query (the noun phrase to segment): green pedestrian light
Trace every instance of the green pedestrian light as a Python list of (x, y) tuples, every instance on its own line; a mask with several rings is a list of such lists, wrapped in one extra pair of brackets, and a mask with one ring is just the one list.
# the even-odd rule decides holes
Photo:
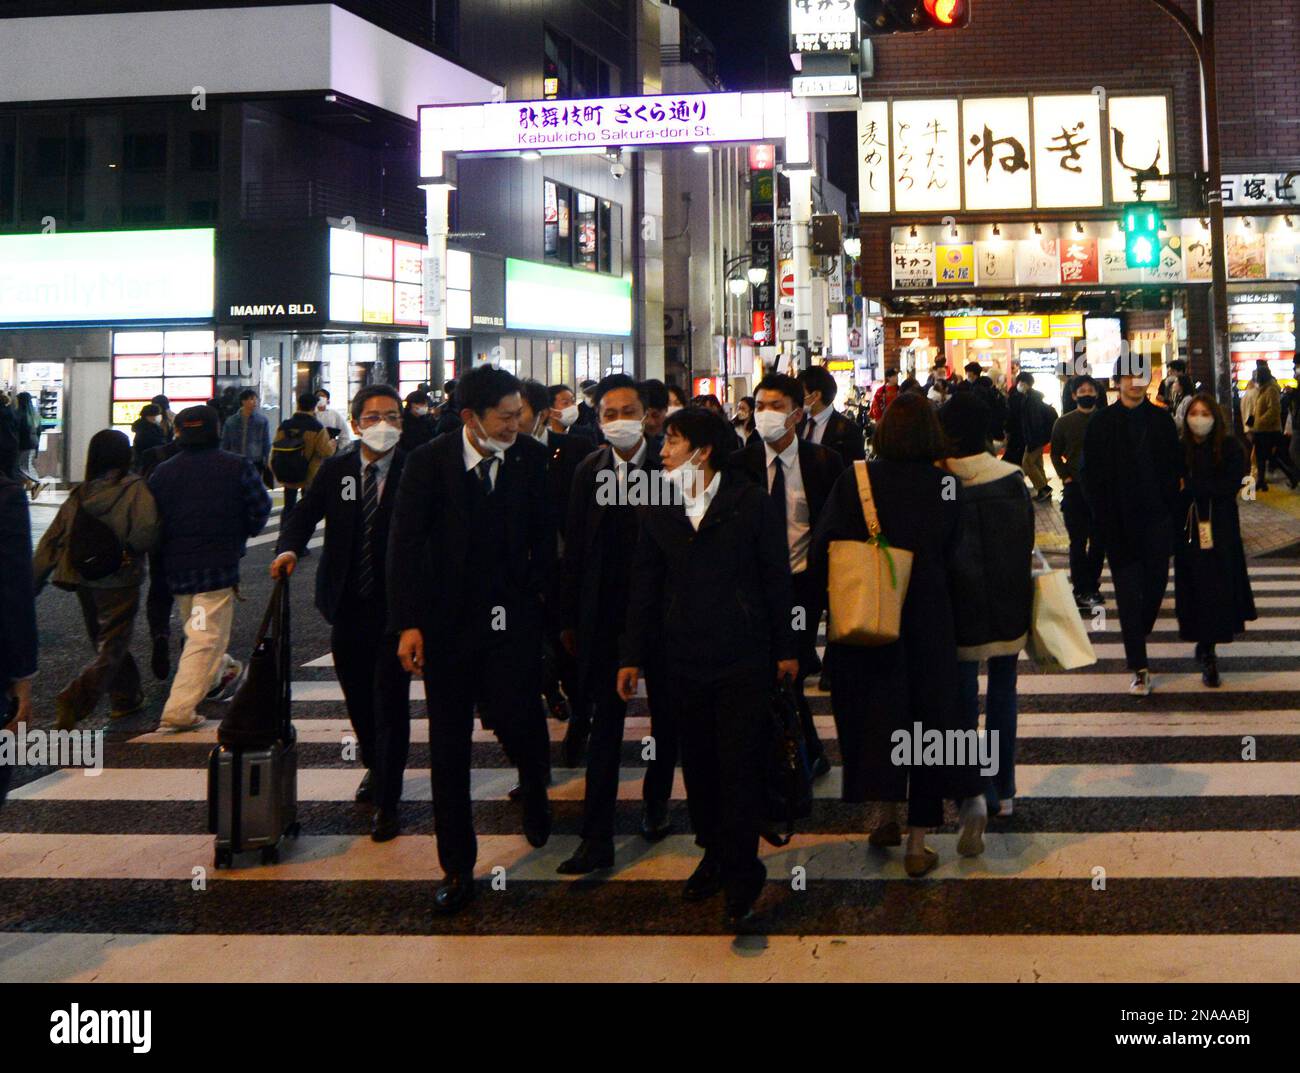
[(1126, 264), (1130, 269), (1151, 268), (1158, 266), (1161, 245), (1159, 235), (1163, 227), (1163, 221), (1158, 211), (1145, 204), (1127, 207), (1124, 217), (1124, 228), (1126, 235)]

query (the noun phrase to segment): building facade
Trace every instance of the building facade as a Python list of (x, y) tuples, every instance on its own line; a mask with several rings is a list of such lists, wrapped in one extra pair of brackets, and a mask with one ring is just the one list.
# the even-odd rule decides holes
[[(975, 357), (1002, 377), (1022, 368), (1048, 374), (1065, 359), (1085, 354), (1094, 373), (1106, 374), (1124, 344), (1151, 359), (1157, 379), (1173, 357), (1186, 358), (1194, 379), (1213, 384), (1210, 283), (1212, 270), (1203, 169), (1200, 79), (1194, 50), (1175, 21), (1144, 0), (1057, 0), (1049, 6), (982, 0), (969, 30), (878, 39), (858, 130), (863, 288), (885, 308), (883, 362), (924, 374), (940, 353), (959, 366)], [(1243, 383), (1259, 360), (1268, 360), (1281, 380), (1290, 380), (1294, 350), (1300, 185), (1300, 75), (1294, 62), (1300, 12), (1289, 0), (1243, 0), (1218, 6), (1216, 29), (1228, 231), (1229, 321), (1233, 382)], [(1138, 188), (1165, 220), (1157, 267), (1128, 270), (1119, 224), (1123, 206), (1139, 200)], [(1135, 182), (1147, 167), (1173, 180)], [(1048, 375), (1048, 396), (1060, 392), (1056, 378)], [(1194, 20), (1197, 4), (1187, 0), (1181, 5)]]

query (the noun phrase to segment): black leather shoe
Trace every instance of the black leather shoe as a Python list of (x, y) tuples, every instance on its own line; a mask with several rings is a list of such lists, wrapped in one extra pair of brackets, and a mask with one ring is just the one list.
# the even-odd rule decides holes
[(547, 704), (550, 717), (559, 722), (567, 723), (571, 715), (571, 711), (569, 703), (567, 699), (561, 695), (552, 698), (548, 698)]
[(611, 868), (614, 864), (615, 854), (612, 840), (583, 839), (574, 854), (558, 866), (557, 873), (564, 875), (584, 875), (599, 870)]
[(358, 786), (354, 796), (355, 802), (361, 804), (368, 804), (373, 803), (373, 792), (371, 771), (367, 770)]
[(662, 840), (671, 832), (672, 826), (668, 816), (668, 801), (646, 801), (640, 828), (641, 835), (649, 842), (654, 843)]
[(811, 768), (812, 779), (817, 779), (829, 774), (831, 770), (831, 766), (824, 753), (817, 756), (812, 763)]
[(718, 894), (722, 889), (722, 871), (720, 861), (706, 854), (686, 883), (683, 892), (684, 900), (693, 902), (704, 901)]
[(472, 874), (449, 874), (438, 887), (434, 896), (434, 909), (439, 913), (449, 915), (463, 910), (474, 898), (476, 894)]
[(522, 791), (523, 813), (523, 827), (525, 836), (530, 845), (536, 848), (541, 848), (547, 843), (551, 831), (552, 815), (546, 788), (543, 786), (536, 789), (530, 789)]
[(170, 674), (171, 670), (170, 665), (169, 639), (166, 635), (153, 638), (151, 658), (151, 669), (155, 677), (160, 680), (165, 680)]
[(370, 838), (377, 843), (381, 843), (394, 839), (400, 832), (400, 824), (399, 815), (396, 810), (390, 811), (378, 809), (373, 816)]

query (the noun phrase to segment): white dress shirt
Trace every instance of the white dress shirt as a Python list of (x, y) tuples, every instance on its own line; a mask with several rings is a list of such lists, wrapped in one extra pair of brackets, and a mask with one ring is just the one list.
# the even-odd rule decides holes
[(810, 512), (799, 463), (797, 437), (792, 437), (790, 444), (778, 454), (769, 443), (764, 444), (767, 469), (767, 487), (770, 492), (774, 482), (777, 465), (781, 465), (784, 471), (785, 495), (786, 532), (791, 572), (796, 575), (806, 569), (811, 540)]
[(489, 458), (493, 461), (489, 469), (489, 491), (493, 490), (500, 473), (500, 464), (504, 459), (504, 455), (498, 451), (488, 455), (483, 455), (470, 439), (468, 428), (463, 426), (462, 431), (464, 464), (467, 472), (476, 470), (480, 463)]
[(811, 417), (808, 432), (805, 438), (816, 444), (821, 444), (827, 425), (834, 411), (833, 406), (828, 406), (820, 413)]
[(336, 411), (327, 408), (325, 411), (315, 410), (312, 415), (326, 429), (339, 430), (335, 441), (340, 448), (349, 443), (351, 438), (347, 421)]
[(717, 472), (708, 486), (698, 497), (686, 499), (686, 515), (692, 526), (697, 531), (719, 489), (721, 480), (721, 472)]
[(625, 460), (611, 447), (615, 468), (616, 475), (620, 483), (626, 480), (628, 473), (629, 467), (637, 469), (642, 467), (648, 452), (648, 445), (646, 440), (643, 436), (637, 449), (630, 460)]

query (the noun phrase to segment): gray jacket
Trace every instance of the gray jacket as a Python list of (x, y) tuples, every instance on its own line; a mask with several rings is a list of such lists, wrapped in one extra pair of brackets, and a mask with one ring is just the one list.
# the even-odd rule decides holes
[[(86, 482), (75, 490), (62, 505), (52, 524), (41, 539), (34, 557), (33, 568), (35, 584), (38, 591), (53, 574), (53, 583), (62, 588), (121, 588), (141, 585), (145, 576), (145, 556), (157, 546), (159, 535), (159, 521), (155, 501), (146, 483), (137, 475), (130, 474), (118, 479), (107, 477)], [(102, 520), (113, 530), (126, 552), (126, 561), (118, 571), (108, 577), (93, 581), (81, 578), (69, 561), (71, 527), (79, 502), (93, 516)]]

